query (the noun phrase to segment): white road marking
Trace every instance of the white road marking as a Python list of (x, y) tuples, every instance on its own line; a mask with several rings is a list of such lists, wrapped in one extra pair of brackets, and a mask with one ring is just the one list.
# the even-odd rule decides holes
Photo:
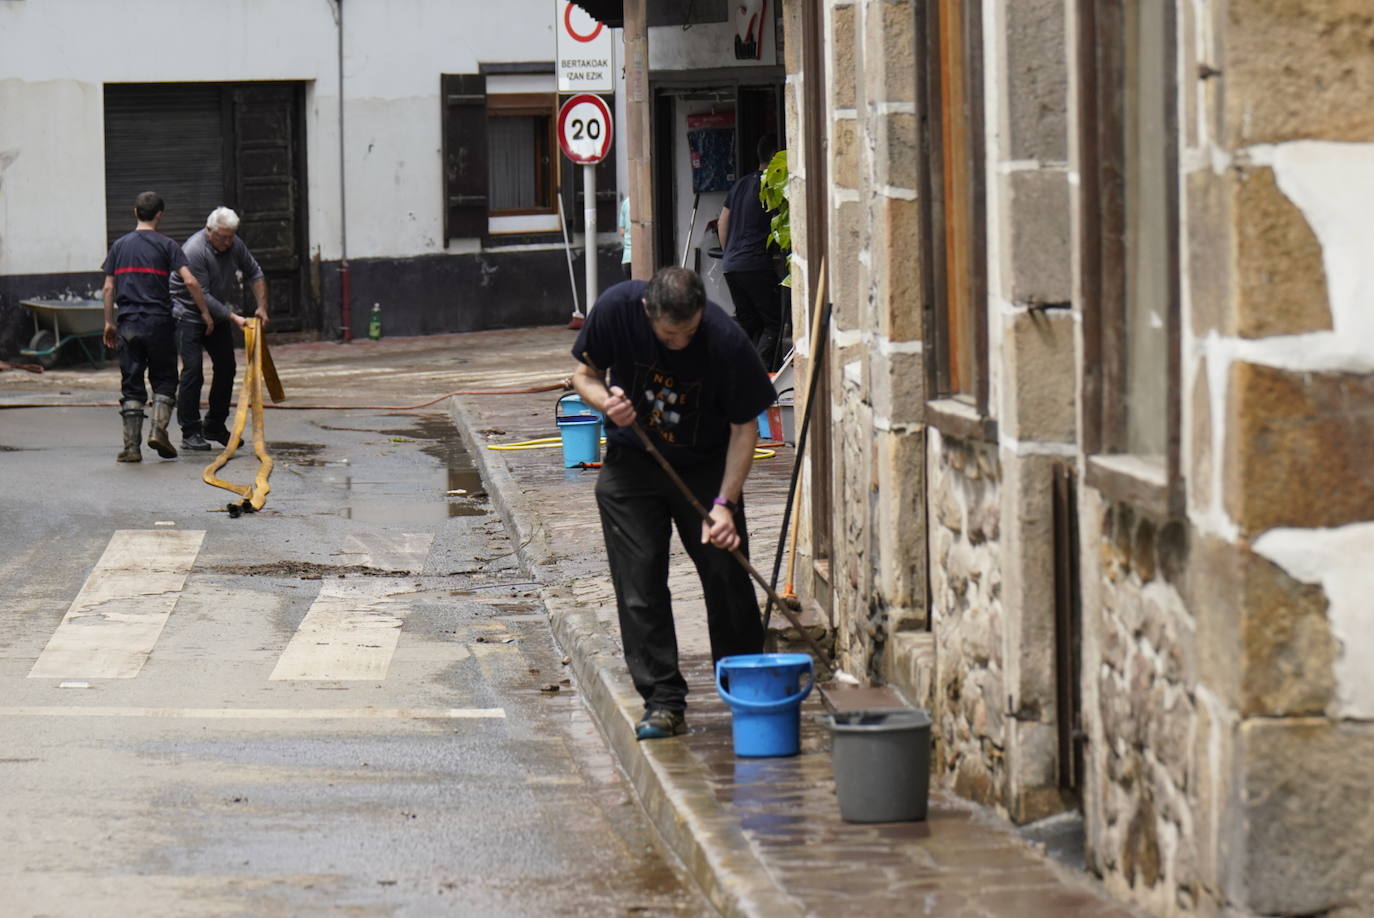
[(297, 680), (333, 681), (338, 680), (384, 680), (399, 639), (402, 619), (384, 608), (397, 601), (394, 593), (403, 592), (395, 581), (382, 579), (324, 581), (320, 591), (279, 660), (270, 677), (274, 681)]
[(155, 530), (121, 530), (114, 532), (102, 556), (29, 673), (29, 678), (133, 678), (138, 674), (155, 645), (171, 613), (203, 541), (205, 531)]
[(349, 535), (342, 553), (354, 563), (389, 571), (401, 570), (417, 573), (422, 571), (434, 538), (434, 533), (406, 533), (373, 532), (362, 535)]
[(142, 707), (54, 706), (0, 707), (0, 716), (38, 717), (43, 716), (70, 717), (109, 717), (187, 719), (231, 719), (236, 720), (273, 719), (505, 719), (504, 708), (233, 708), (164, 708)]

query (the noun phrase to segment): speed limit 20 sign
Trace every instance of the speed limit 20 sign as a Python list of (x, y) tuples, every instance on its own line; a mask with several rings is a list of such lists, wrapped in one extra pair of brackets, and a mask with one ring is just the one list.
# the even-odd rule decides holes
[(560, 145), (565, 155), (574, 162), (582, 164), (596, 164), (606, 157), (611, 147), (613, 132), (612, 115), (606, 103), (597, 95), (584, 93), (570, 97), (561, 106), (558, 117), (558, 133)]

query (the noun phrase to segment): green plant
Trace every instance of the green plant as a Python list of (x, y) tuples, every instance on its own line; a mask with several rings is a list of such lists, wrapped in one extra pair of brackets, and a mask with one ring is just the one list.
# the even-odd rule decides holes
[(777, 152), (764, 170), (760, 181), (759, 198), (765, 210), (771, 214), (769, 242), (777, 246), (786, 256), (788, 264), (788, 273), (781, 283), (785, 286), (791, 287), (791, 243), (789, 206), (787, 194), (788, 170), (786, 149)]

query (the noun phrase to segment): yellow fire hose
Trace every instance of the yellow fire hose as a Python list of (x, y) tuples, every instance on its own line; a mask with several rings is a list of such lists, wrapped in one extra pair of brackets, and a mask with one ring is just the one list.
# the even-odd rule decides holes
[[(244, 326), (245, 370), (232, 429), (225, 449), (204, 469), (202, 477), (207, 484), (228, 490), (240, 496), (243, 501), (229, 504), (230, 516), (237, 516), (242, 512), (255, 512), (262, 509), (270, 489), (268, 482), (274, 463), (265, 446), (263, 390), (264, 383), (274, 404), (285, 399), (284, 393), (256, 319), (247, 319)], [(241, 443), (250, 411), (252, 415), (253, 449), (259, 461), (258, 472), (252, 485), (238, 485), (219, 478), (216, 474), (233, 456)]]
[[(490, 450), (502, 451), (555, 448), (561, 445), (562, 437), (547, 437), (502, 444), (491, 444), (486, 447)], [(756, 446), (753, 457), (755, 461), (776, 457), (776, 450)], [(600, 442), (605, 443), (604, 436)]]

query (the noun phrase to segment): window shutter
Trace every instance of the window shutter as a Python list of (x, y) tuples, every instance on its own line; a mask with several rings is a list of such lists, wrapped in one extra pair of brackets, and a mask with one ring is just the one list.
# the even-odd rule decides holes
[(441, 76), (441, 92), (443, 100), (444, 226), (445, 247), (451, 238), (485, 237), (488, 227), (488, 155), (487, 150), (485, 77), (478, 74)]

